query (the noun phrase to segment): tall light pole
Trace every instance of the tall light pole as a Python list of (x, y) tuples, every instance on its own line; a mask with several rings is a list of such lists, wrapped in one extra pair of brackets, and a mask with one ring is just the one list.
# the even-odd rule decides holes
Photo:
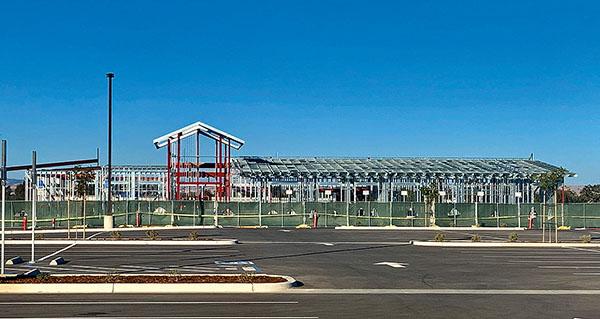
[(35, 232), (37, 213), (36, 214), (37, 198), (37, 168), (36, 170), (37, 162), (37, 156), (36, 151), (32, 151), (32, 166), (31, 173), (32, 197), (31, 220), (31, 259), (29, 263), (35, 263)]
[(114, 73), (110, 72), (106, 74), (108, 81), (108, 175), (107, 177), (108, 181), (107, 206), (107, 210), (104, 222), (104, 229), (110, 229), (113, 227), (112, 206), (112, 84), (114, 76)]
[(5, 216), (6, 210), (5, 206), (6, 196), (6, 186), (7, 182), (6, 165), (6, 140), (2, 140), (1, 151), (2, 151), (1, 158), (0, 178), (1, 196), (1, 224), (1, 259), (0, 257), (1, 268), (0, 275), (5, 275)]

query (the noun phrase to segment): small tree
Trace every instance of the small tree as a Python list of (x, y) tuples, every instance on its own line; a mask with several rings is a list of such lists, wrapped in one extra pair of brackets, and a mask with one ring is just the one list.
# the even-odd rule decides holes
[(82, 169), (77, 169), (75, 172), (75, 195), (82, 199), (81, 216), (83, 219), (84, 224), (85, 222), (85, 213), (86, 199), (88, 192), (88, 186), (94, 179), (94, 174), (90, 170)]
[(426, 217), (430, 217), (431, 221), (431, 225), (435, 225), (435, 204), (439, 195), (439, 191), (438, 191), (436, 183), (432, 182), (430, 185), (421, 187), (420, 190), (423, 196), (425, 203)]
[[(568, 171), (561, 167), (545, 173), (539, 175), (533, 178), (539, 183), (539, 187), (543, 202), (542, 231), (542, 239), (544, 240), (546, 212), (546, 202), (548, 194), (553, 194), (554, 202), (554, 214), (553, 214), (555, 229), (558, 225), (557, 220), (557, 191), (559, 187), (564, 181), (565, 176), (568, 174)], [(558, 235), (556, 229), (556, 236)], [(557, 237), (556, 240), (558, 242)]]

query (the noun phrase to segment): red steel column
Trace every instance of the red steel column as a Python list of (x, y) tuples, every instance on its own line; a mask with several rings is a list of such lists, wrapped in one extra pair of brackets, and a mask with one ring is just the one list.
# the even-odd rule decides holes
[(177, 157), (176, 178), (176, 200), (180, 200), (180, 170), (181, 162), (180, 164), (181, 150), (180, 144), (181, 140), (181, 132), (177, 137)]
[(231, 200), (232, 191), (231, 186), (231, 139), (228, 139), (227, 154), (227, 186), (226, 184), (227, 190), (227, 195), (228, 201)]
[(222, 137), (219, 137), (219, 198), (222, 198), (223, 196), (223, 150)]
[(171, 198), (171, 149), (171, 141), (169, 138), (168, 142), (167, 155), (167, 179), (165, 187), (166, 187), (167, 199), (170, 200)]
[(200, 132), (201, 131), (197, 130), (196, 135), (196, 172), (194, 181), (196, 182), (196, 194), (198, 198), (198, 200), (201, 200), (200, 187), (200, 183), (199, 185), (200, 179)]
[(218, 156), (219, 152), (218, 151), (218, 147), (219, 145), (218, 140), (215, 140), (215, 176), (214, 174), (215, 182), (215, 198), (217, 202), (218, 200)]

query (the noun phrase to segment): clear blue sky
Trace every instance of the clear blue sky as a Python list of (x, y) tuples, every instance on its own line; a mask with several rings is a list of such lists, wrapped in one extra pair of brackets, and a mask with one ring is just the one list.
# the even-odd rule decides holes
[(580, 174), (570, 184), (600, 183), (600, 10), (598, 1), (582, 1), (287, 1), (40, 1), (3, 3), (0, 25), (0, 137), (9, 140), (9, 164), (29, 163), (31, 150), (36, 149), (41, 162), (94, 156), (99, 146), (105, 159), (106, 139), (106, 71), (115, 71), (114, 162), (122, 164), (164, 163), (164, 152), (153, 149), (152, 138), (200, 119), (245, 139), (248, 143), (239, 154), (245, 155), (526, 157), (533, 151), (537, 158), (567, 168)]

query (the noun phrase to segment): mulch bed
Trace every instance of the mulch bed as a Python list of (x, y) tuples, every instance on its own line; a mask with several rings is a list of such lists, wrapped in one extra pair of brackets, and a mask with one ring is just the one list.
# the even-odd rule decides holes
[(17, 283), (22, 284), (72, 283), (272, 283), (285, 282), (286, 279), (279, 277), (274, 277), (259, 275), (213, 276), (198, 275), (162, 276), (133, 275), (123, 276), (118, 275), (98, 276), (83, 275), (81, 276), (43, 276), (31, 277), (5, 278), (0, 278), (0, 284), (13, 284)]

